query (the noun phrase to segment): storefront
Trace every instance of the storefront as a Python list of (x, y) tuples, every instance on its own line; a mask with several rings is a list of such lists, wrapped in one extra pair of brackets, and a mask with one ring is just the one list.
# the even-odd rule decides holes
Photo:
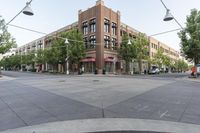
[(92, 57), (88, 57), (88, 58), (81, 59), (80, 61), (81, 63), (81, 67), (84, 73), (94, 73), (96, 66), (95, 62), (96, 60), (96, 59)]

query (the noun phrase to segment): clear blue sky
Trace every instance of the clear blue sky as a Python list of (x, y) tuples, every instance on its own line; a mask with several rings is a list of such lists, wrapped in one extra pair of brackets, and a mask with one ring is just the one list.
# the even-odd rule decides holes
[[(65, 0), (33, 0), (31, 6), (34, 12), (35, 16), (26, 16), (21, 14), (10, 24), (13, 24), (40, 31), (42, 32), (49, 33), (60, 28), (72, 23), (78, 20), (78, 10), (81, 9), (86, 10), (86, 9), (96, 4), (96, 0), (73, 0), (69, 1)], [(115, 11), (119, 10), (121, 13), (121, 20), (125, 23), (134, 28), (149, 35), (173, 29), (180, 28), (174, 21), (168, 22), (164, 22), (163, 18), (166, 12), (166, 11), (160, 1), (161, 0), (104, 0), (105, 5)], [(185, 26), (186, 16), (190, 14), (190, 10), (194, 8), (200, 9), (200, 0), (163, 0), (174, 16), (180, 22), (183, 27)], [(7, 22), (21, 10), (25, 6), (26, 0), (0, 0), (0, 14)], [(16, 40), (19, 46), (23, 45), (29, 42), (42, 36), (42, 35), (19, 29), (12, 27), (8, 27), (9, 31), (13, 36)], [(179, 51), (179, 45), (180, 41), (176, 32), (171, 33), (155, 36), (155, 38), (162, 42), (167, 44)]]

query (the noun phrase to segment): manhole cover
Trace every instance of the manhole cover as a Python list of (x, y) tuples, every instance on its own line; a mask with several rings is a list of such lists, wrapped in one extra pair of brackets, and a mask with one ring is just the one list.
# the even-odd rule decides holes
[(93, 82), (99, 82), (99, 80), (93, 80)]

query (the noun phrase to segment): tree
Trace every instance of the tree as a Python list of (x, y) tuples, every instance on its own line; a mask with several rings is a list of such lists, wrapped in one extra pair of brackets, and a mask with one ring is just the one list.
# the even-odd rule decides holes
[[(77, 29), (73, 29), (73, 30), (66, 32), (60, 33), (58, 38), (54, 38), (52, 42), (52, 47), (55, 47), (53, 51), (57, 53), (57, 62), (58, 62), (64, 66), (65, 66), (66, 61), (67, 57), (68, 59), (72, 65), (72, 66), (77, 65), (79, 66), (80, 60), (85, 57), (85, 50), (86, 50), (84, 45), (83, 34)], [(60, 37), (65, 38), (67, 38), (69, 42), (69, 44), (65, 44), (65, 40), (60, 38)], [(66, 56), (68, 55), (68, 57)], [(72, 68), (74, 68), (73, 66)], [(68, 51), (68, 54), (67, 53)]]
[(14, 47), (16, 47), (16, 44), (15, 39), (11, 37), (11, 34), (7, 31), (7, 27), (5, 23), (4, 19), (2, 19), (1, 15), (0, 18), (0, 54), (4, 54), (6, 52), (11, 48)]
[(122, 37), (122, 42), (119, 49), (118, 48), (119, 58), (120, 58), (125, 61), (126, 67), (126, 73), (128, 73), (129, 69), (129, 64), (135, 57), (136, 59), (136, 47), (135, 49), (133, 41), (131, 44), (128, 44), (129, 38), (127, 34), (124, 34)]
[(32, 68), (34, 68), (35, 58), (35, 53), (31, 52), (29, 54), (28, 52), (25, 56), (25, 64), (29, 66), (30, 65), (32, 65)]
[(163, 60), (162, 58), (163, 65), (165, 65), (167, 67), (171, 67), (172, 62), (171, 61), (170, 57), (166, 55), (163, 55)]
[(68, 48), (69, 52), (68, 50), (69, 54), (69, 60), (72, 65), (72, 68), (74, 72), (74, 65), (78, 65), (78, 67), (80, 67), (80, 63), (79, 65), (81, 59), (85, 57), (86, 53), (85, 53), (86, 51), (84, 42), (83, 38), (83, 34), (77, 29), (75, 29), (69, 32), (67, 32), (67, 37), (69, 41), (69, 45), (68, 43), (69, 47), (68, 46), (69, 50)]
[(39, 49), (36, 54), (35, 58), (35, 62), (39, 64), (45, 64), (46, 60), (45, 56), (45, 52), (46, 50)]
[(153, 59), (156, 65), (158, 65), (159, 69), (161, 68), (163, 64), (164, 54), (163, 55), (164, 51), (164, 50), (160, 48), (157, 50), (157, 52), (154, 57), (154, 59)]
[(139, 64), (139, 72), (141, 75), (142, 69), (142, 60), (148, 60), (148, 47), (149, 43), (148, 39), (146, 35), (142, 33), (139, 33), (134, 41), (133, 40), (133, 45), (135, 49), (136, 55), (136, 57), (135, 57)]
[(47, 63), (52, 65), (53, 67), (53, 71), (56, 70), (57, 70), (57, 65), (59, 62), (59, 50), (58, 52), (57, 47), (52, 47), (48, 49), (45, 49), (44, 52), (44, 56)]
[(191, 9), (191, 13), (188, 17), (187, 15), (186, 24), (186, 28), (182, 29), (178, 34), (180, 39), (181, 39), (181, 51), (187, 59), (193, 60), (195, 64), (196, 64), (200, 63), (200, 36), (199, 38), (200, 30), (200, 11), (196, 10), (198, 9), (193, 9), (192, 11)]

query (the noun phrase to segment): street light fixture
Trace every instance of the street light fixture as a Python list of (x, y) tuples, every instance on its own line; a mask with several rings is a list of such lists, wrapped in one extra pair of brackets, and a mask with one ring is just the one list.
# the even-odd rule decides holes
[(169, 9), (167, 9), (166, 14), (163, 20), (166, 21), (172, 21), (170, 20), (174, 19), (172, 15), (173, 14), (171, 14)]
[(169, 9), (167, 7), (162, 0), (160, 0), (163, 5), (164, 6), (166, 10), (166, 14), (163, 20), (166, 21), (170, 21), (174, 19), (177, 24), (182, 28), (180, 29), (183, 29), (182, 25), (178, 22), (176, 18), (171, 14)]
[(65, 60), (66, 62), (66, 74), (69, 75), (69, 62), (68, 61), (69, 57), (68, 50), (69, 52), (68, 47), (69, 42), (67, 38), (65, 39), (65, 43), (67, 46), (67, 56)]
[(129, 38), (128, 43), (128, 45), (131, 45), (131, 40)]
[(30, 2), (27, 2), (25, 8), (24, 7), (23, 12), (25, 15), (29, 15), (30, 16), (34, 15), (33, 11), (32, 10), (29, 5), (30, 5)]
[(35, 14), (33, 12), (29, 5), (31, 4), (32, 0), (28, 1), (30, 2), (27, 2), (25, 7), (17, 14), (5, 25), (9, 25), (19, 14), (23, 12), (26, 16), (27, 15), (31, 16)]

